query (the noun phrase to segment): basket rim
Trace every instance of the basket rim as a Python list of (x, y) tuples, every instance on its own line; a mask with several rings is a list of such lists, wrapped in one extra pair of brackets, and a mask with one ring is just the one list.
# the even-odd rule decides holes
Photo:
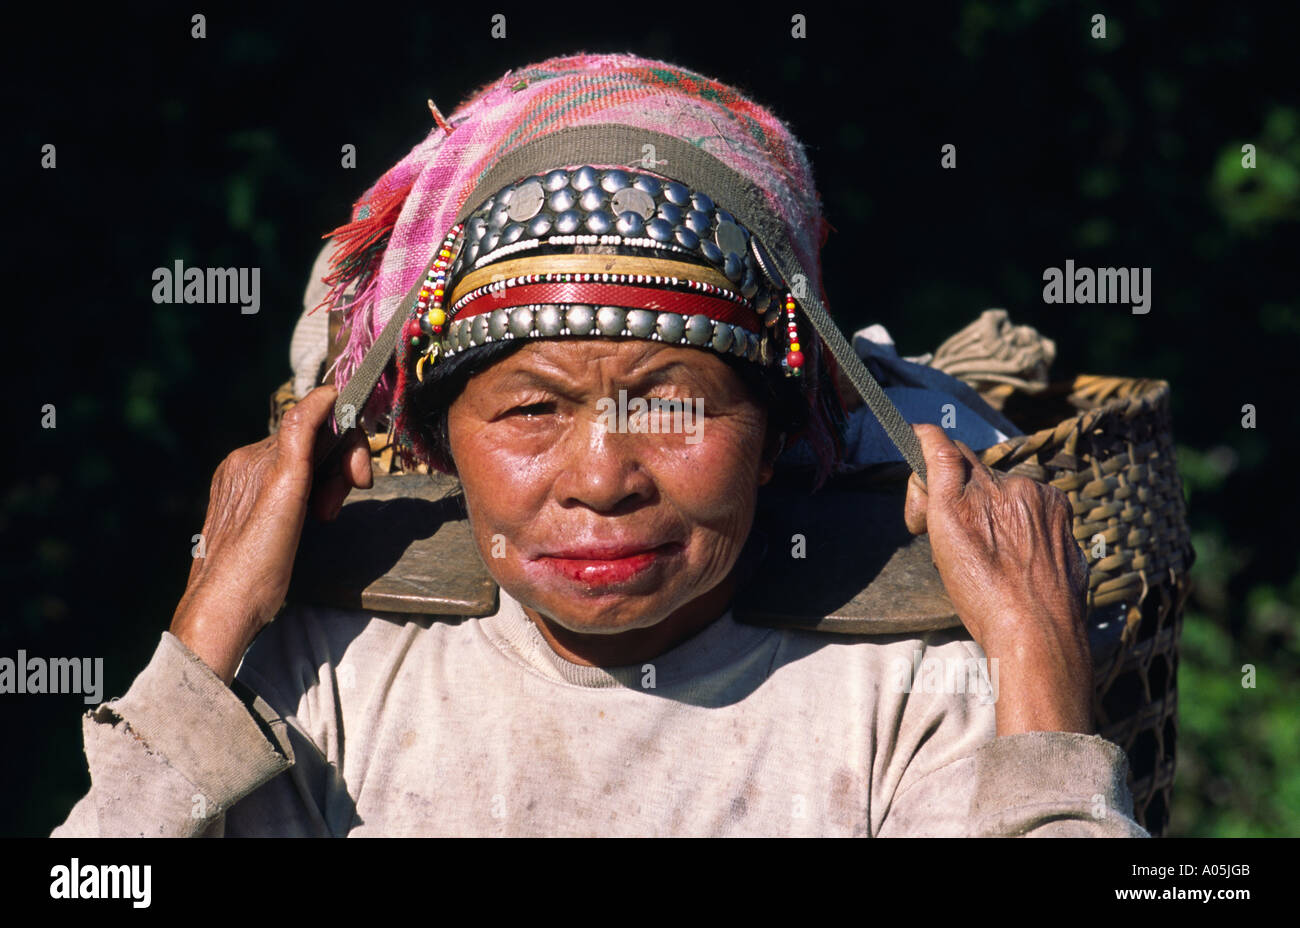
[[(1129, 416), (1150, 412), (1167, 404), (1171, 391), (1170, 384), (1164, 380), (1148, 378), (1080, 374), (1070, 379), (1049, 383), (1042, 392), (1052, 392), (1085, 399), (1092, 405), (1050, 427), (1012, 437), (977, 452), (982, 461), (990, 466), (1015, 464), (1046, 447), (1060, 445), (1071, 432), (1081, 433), (1092, 430), (1102, 420), (1118, 414)], [(1032, 446), (1033, 451), (1021, 452), (1027, 446)]]

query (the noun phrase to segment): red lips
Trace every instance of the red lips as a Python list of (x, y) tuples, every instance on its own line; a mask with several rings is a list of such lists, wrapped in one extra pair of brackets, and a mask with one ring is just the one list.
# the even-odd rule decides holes
[(663, 559), (681, 550), (683, 545), (673, 542), (654, 545), (642, 543), (580, 546), (546, 554), (536, 559), (538, 564), (566, 578), (592, 586), (604, 586), (628, 581)]

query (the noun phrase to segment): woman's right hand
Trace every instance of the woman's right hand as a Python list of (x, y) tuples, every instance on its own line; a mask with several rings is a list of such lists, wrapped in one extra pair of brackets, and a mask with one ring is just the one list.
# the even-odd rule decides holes
[(316, 437), (331, 414), (338, 393), (333, 386), (319, 386), (284, 414), (277, 433), (259, 442), (239, 448), (222, 461), (214, 474), (203, 532), (204, 556), (195, 558), (186, 589), (174, 615), (170, 631), (229, 685), (246, 649), (284, 604), (304, 520), (309, 507), (317, 519), (333, 520), (351, 488), (372, 486), (369, 446), (362, 429), (354, 429), (339, 472), (313, 483)]

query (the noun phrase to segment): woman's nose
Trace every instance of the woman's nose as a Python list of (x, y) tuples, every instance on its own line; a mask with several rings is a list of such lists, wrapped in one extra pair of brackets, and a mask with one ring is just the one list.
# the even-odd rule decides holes
[(655, 483), (644, 467), (641, 455), (644, 445), (637, 435), (620, 432), (607, 417), (593, 414), (577, 418), (562, 440), (560, 448), (562, 473), (555, 483), (555, 490), (563, 506), (581, 505), (602, 513), (614, 514), (643, 505), (654, 497)]

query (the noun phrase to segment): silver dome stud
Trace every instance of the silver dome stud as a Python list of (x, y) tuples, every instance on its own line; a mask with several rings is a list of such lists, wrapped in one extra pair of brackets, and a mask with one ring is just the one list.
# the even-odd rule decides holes
[(680, 314), (668, 312), (658, 314), (656, 325), (656, 332), (665, 343), (677, 345), (681, 343), (685, 334), (686, 318)]
[(719, 248), (725, 253), (745, 254), (747, 242), (741, 227), (732, 222), (723, 221), (719, 223), (714, 235), (715, 240)]
[(681, 207), (675, 205), (669, 202), (666, 202), (659, 205), (656, 213), (657, 217), (675, 226), (681, 224), (684, 218), (685, 214)]
[(662, 243), (666, 243), (672, 236), (674, 230), (672, 225), (664, 220), (656, 218), (650, 221), (646, 225), (646, 231), (649, 237), (655, 241)]
[(623, 334), (627, 311), (619, 307), (607, 306), (601, 306), (597, 312), (596, 317), (596, 323), (600, 334), (606, 336), (617, 336)]
[(608, 196), (605, 191), (598, 187), (591, 187), (581, 193), (579, 197), (579, 206), (585, 212), (592, 212), (603, 209), (608, 202)]
[(619, 214), (615, 224), (617, 232), (624, 237), (637, 238), (644, 236), (645, 232), (645, 223), (643, 218), (638, 212), (627, 210)]
[(663, 184), (659, 179), (646, 175), (638, 175), (633, 181), (633, 185), (636, 189), (645, 193), (652, 197), (658, 196), (662, 192)]
[(575, 233), (579, 228), (581, 221), (581, 215), (576, 209), (569, 209), (559, 214), (556, 218), (554, 229), (558, 234), (567, 235)]
[(553, 222), (551, 216), (543, 212), (528, 223), (528, 231), (530, 236), (536, 238), (543, 238), (550, 232)]
[(582, 166), (571, 175), (569, 181), (574, 190), (581, 192), (597, 184), (599, 178), (596, 170), (590, 166)]
[(616, 169), (606, 171), (600, 182), (601, 187), (607, 192), (611, 194), (630, 186), (631, 180), (627, 172)]
[(515, 338), (524, 338), (530, 336), (532, 332), (534, 316), (534, 311), (528, 307), (516, 307), (509, 312), (509, 331)]
[(629, 332), (634, 336), (641, 338), (647, 338), (656, 330), (657, 315), (653, 311), (641, 309), (632, 309), (627, 312), (626, 325)]
[(732, 346), (733, 340), (732, 326), (724, 322), (717, 322), (711, 344), (715, 351), (722, 353), (727, 353)]
[(544, 307), (537, 311), (535, 322), (538, 334), (542, 336), (558, 336), (564, 324), (560, 309), (556, 305), (552, 304)]
[(584, 304), (575, 304), (568, 307), (565, 316), (565, 323), (572, 335), (584, 336), (589, 335), (594, 331), (595, 312), (592, 306)]
[(673, 181), (665, 184), (663, 190), (663, 194), (669, 202), (678, 206), (685, 206), (690, 202), (691, 198), (689, 189), (680, 183)]
[(504, 339), (509, 329), (509, 312), (504, 308), (491, 311), (488, 324), (488, 333), (491, 337), (493, 341), (499, 341)]
[(688, 319), (685, 329), (685, 336), (688, 343), (695, 346), (702, 347), (706, 345), (711, 341), (713, 334), (713, 321), (708, 316), (701, 314), (695, 314)]
[(552, 193), (547, 203), (547, 207), (554, 213), (561, 213), (572, 209), (577, 205), (578, 197), (571, 189), (565, 187)]
[(590, 213), (586, 218), (585, 223), (587, 230), (594, 234), (601, 235), (609, 234), (614, 228), (614, 221), (611, 215), (603, 210), (599, 210)]

